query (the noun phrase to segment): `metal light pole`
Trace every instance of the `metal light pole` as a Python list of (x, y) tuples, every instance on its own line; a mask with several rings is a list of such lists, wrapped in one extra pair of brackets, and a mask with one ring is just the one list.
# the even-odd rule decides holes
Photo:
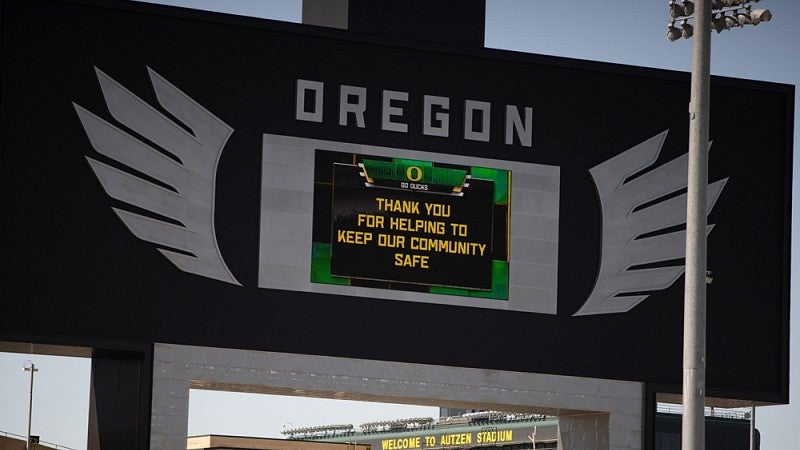
[(27, 450), (30, 450), (31, 425), (32, 411), (33, 386), (34, 378), (34, 373), (40, 370), (36, 368), (34, 363), (30, 361), (25, 361), (24, 366), (24, 371), (31, 371), (30, 380), (29, 402), (28, 421), (28, 425), (26, 447)]
[[(754, 25), (772, 19), (769, 10), (750, 10), (750, 0), (685, 0), (681, 2), (670, 0), (669, 5), (672, 18), (668, 28), (667, 38), (674, 41), (682, 37), (687, 38), (694, 36), (689, 114), (689, 140), (687, 196), (686, 255), (683, 349), (682, 424), (682, 450), (700, 450), (705, 448), (705, 421), (704, 417), (706, 377), (705, 367), (706, 337), (706, 274), (708, 156), (710, 103), (710, 33), (712, 25), (717, 32), (750, 24)], [(681, 20), (681, 29), (675, 26), (675, 20)], [(693, 26), (687, 23), (691, 19), (695, 22)]]
[(683, 383), (682, 450), (699, 450), (705, 448), (704, 416), (705, 396), (706, 306), (706, 232), (707, 227), (706, 204), (708, 177), (709, 112), (710, 100), (709, 92), (710, 82), (710, 46), (711, 2), (707, 0), (698, 0), (695, 5), (695, 35), (693, 45), (691, 88), (689, 112), (689, 139), (687, 205), (686, 256), (683, 349)]

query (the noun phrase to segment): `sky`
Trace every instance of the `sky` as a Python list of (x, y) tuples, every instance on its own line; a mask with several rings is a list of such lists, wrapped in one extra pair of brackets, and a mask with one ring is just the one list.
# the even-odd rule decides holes
[[(583, 0), (487, 0), (485, 47), (683, 71), (691, 71), (691, 40), (668, 41), (665, 37), (668, 18), (667, 0), (609, 0), (590, 2)], [(90, 361), (83, 359), (0, 353), (0, 432), (26, 436), (30, 374), (22, 370), (24, 362), (31, 359), (40, 370), (35, 374), (32, 422), (32, 434), (41, 434), (42, 440), (78, 450), (86, 449), (86, 438)], [(391, 405), (365, 405), (345, 401), (191, 391), (189, 434), (219, 434), (281, 437), (280, 429), (336, 423), (358, 424), (377, 420), (408, 417), (435, 417), (439, 412), (432, 408)], [(796, 0), (763, 0), (756, 7), (771, 9), (773, 21), (762, 25), (713, 34), (711, 72), (716, 75), (800, 85), (800, 28), (795, 20), (800, 17), (800, 2)], [(756, 424), (762, 435), (762, 450), (794, 450), (800, 438), (800, 347), (800, 271), (796, 262), (791, 269), (792, 310), (791, 314), (790, 405), (757, 408)], [(301, 21), (301, 0), (164, 0), (159, 3), (295, 22)], [(792, 261), (800, 261), (800, 222), (798, 218), (800, 183), (794, 176), (792, 192)], [(794, 167), (800, 167), (800, 102), (796, 96), (794, 127)]]

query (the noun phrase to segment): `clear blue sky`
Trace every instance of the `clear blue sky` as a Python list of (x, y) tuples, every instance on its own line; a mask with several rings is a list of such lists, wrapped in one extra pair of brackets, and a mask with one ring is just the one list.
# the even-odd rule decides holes
[[(592, 2), (584, 0), (487, 0), (486, 47), (685, 71), (691, 71), (691, 41), (683, 40), (671, 43), (666, 40), (667, 0), (608, 0)], [(28, 373), (22, 371), (23, 361), (32, 358), (41, 369), (36, 375), (34, 400), (33, 433), (42, 435), (43, 440), (82, 450), (86, 448), (86, 418), (88, 406), (89, 361), (28, 355), (0, 355), (0, 431), (24, 435), (27, 431)], [(379, 404), (374, 410), (333, 401), (322, 402), (301, 398), (273, 398), (240, 394), (224, 394), (193, 391), (190, 403), (190, 434), (278, 435), (281, 428), (338, 423), (359, 423), (396, 417), (435, 416), (438, 412), (430, 408), (391, 407)], [(756, 5), (773, 11), (774, 19), (769, 23), (714, 35), (712, 42), (712, 74), (800, 85), (800, 0), (766, 0)], [(797, 292), (800, 288), (799, 252), (800, 226), (798, 219), (799, 182), (795, 176), (793, 187), (792, 273), (791, 400), (791, 405), (758, 408), (757, 425), (762, 435), (762, 450), (794, 450), (800, 440), (800, 320)], [(165, 0), (160, 3), (300, 22), (300, 0)], [(796, 98), (794, 166), (800, 168), (800, 151), (798, 144), (800, 102)]]

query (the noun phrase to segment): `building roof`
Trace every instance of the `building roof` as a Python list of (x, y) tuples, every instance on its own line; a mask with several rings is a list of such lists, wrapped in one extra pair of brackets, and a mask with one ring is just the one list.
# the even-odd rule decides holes
[(238, 450), (337, 450), (348, 448), (352, 450), (370, 450), (369, 445), (355, 445), (344, 443), (335, 443), (319, 441), (308, 441), (250, 437), (217, 435), (204, 435), (200, 436), (192, 436), (187, 439), (187, 450), (209, 450), (213, 449)]

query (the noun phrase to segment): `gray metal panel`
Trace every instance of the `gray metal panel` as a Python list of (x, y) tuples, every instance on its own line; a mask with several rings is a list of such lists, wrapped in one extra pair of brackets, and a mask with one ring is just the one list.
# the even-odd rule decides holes
[[(265, 134), (263, 140), (260, 253), (259, 260), (259, 287), (387, 299), (556, 314), (558, 268), (558, 217), (560, 172), (558, 167), (534, 164), (433, 153), (410, 150)], [(399, 157), (507, 170), (511, 171), (511, 210), (509, 296), (508, 301), (321, 284), (310, 282), (314, 173), (314, 153), (316, 149), (391, 157)]]

